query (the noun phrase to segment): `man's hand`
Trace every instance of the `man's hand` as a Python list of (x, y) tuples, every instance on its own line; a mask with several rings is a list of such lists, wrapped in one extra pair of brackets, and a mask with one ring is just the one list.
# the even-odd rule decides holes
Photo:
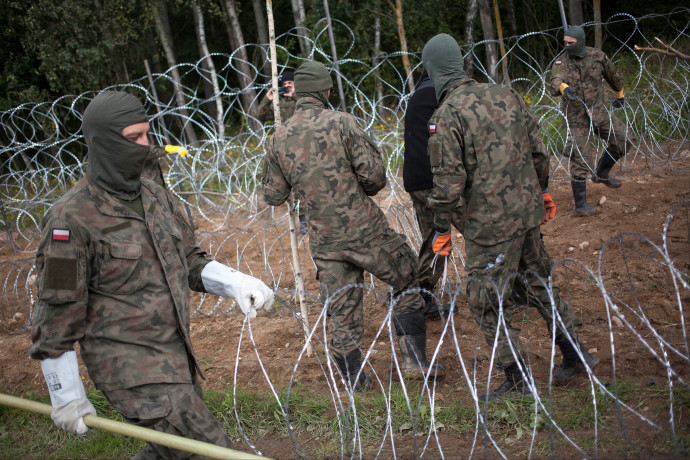
[(626, 98), (622, 97), (614, 100), (612, 104), (613, 108), (619, 109), (625, 106), (625, 99)]
[(89, 429), (83, 421), (83, 416), (89, 414), (96, 415), (96, 411), (90, 401), (87, 399), (82, 381), (79, 375), (78, 363), (75, 350), (63, 353), (59, 358), (49, 358), (41, 361), (41, 366), (50, 394), (53, 409), (51, 418), (58, 427), (76, 434), (85, 434)]
[(260, 280), (235, 270), (216, 261), (212, 261), (206, 265), (202, 271), (201, 276), (203, 284), (207, 292), (218, 295), (235, 298), (244, 314), (248, 316), (250, 319), (256, 317), (258, 310), (270, 311), (272, 307), (274, 299), (274, 292)]
[(543, 225), (551, 219), (555, 217), (556, 213), (556, 206), (550, 194), (548, 192), (542, 194), (543, 199), (546, 213), (546, 216), (542, 223)]
[(575, 91), (576, 90), (569, 86), (565, 88), (564, 88), (562, 93), (565, 98), (569, 100), (576, 100)]
[(449, 256), (452, 250), (450, 229), (435, 229), (435, 234), (432, 243), (432, 248), (433, 252), (439, 256)]

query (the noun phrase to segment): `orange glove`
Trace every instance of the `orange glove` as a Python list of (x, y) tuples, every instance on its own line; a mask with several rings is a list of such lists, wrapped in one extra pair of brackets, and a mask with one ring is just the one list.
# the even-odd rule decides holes
[(450, 230), (436, 230), (434, 238), (432, 242), (432, 248), (433, 252), (439, 256), (448, 256), (452, 250), (451, 237)]
[(555, 217), (556, 213), (556, 206), (550, 194), (548, 193), (543, 193), (542, 196), (543, 197), (546, 214), (546, 216), (542, 223), (543, 224), (549, 220)]

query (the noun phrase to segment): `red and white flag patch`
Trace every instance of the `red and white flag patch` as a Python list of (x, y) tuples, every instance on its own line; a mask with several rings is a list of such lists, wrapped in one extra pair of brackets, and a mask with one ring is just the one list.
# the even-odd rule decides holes
[(436, 124), (430, 124), (429, 126), (429, 130), (430, 134), (434, 134), (436, 131)]
[(562, 61), (558, 60), (560, 61), (556, 61), (555, 64), (556, 65), (561, 65), (562, 63)]
[(69, 242), (70, 238), (70, 232), (68, 229), (54, 228), (52, 230), (52, 240), (54, 241), (58, 241)]

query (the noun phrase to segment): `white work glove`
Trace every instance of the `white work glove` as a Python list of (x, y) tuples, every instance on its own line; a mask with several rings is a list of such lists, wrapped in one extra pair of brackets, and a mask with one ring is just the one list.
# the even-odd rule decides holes
[(274, 292), (260, 280), (235, 270), (216, 261), (212, 261), (206, 265), (202, 271), (201, 276), (203, 284), (207, 292), (222, 296), (235, 298), (242, 310), (250, 319), (256, 317), (257, 311), (261, 309), (268, 311), (272, 308), (274, 297)]
[(83, 434), (89, 431), (83, 420), (83, 416), (87, 414), (96, 415), (96, 411), (91, 403), (86, 397), (85, 389), (79, 374), (76, 352), (72, 350), (64, 353), (59, 358), (49, 358), (41, 361), (41, 367), (49, 389), (53, 409), (51, 418), (58, 427), (76, 434)]

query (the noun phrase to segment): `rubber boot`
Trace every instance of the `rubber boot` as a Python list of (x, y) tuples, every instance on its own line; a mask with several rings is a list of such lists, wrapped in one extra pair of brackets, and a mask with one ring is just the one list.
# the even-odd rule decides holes
[(598, 163), (595, 174), (592, 178), (592, 182), (601, 183), (610, 188), (617, 188), (621, 187), (622, 183), (620, 180), (609, 176), (610, 171), (617, 162), (607, 150), (603, 152), (603, 153)]
[(446, 369), (444, 365), (439, 363), (430, 364), (427, 358), (426, 349), (426, 330), (424, 312), (420, 311), (411, 313), (399, 314), (394, 317), (394, 322), (396, 330), (398, 343), (402, 359), (400, 369), (403, 377), (412, 379), (423, 380), (425, 375), (428, 373), (433, 377), (441, 377), (445, 375)]
[[(561, 339), (557, 339), (556, 343), (559, 347), (563, 356), (563, 363), (554, 372), (554, 379), (558, 382), (565, 382), (570, 380), (581, 373), (585, 373), (586, 369), (576, 350), (568, 339), (565, 338)], [(581, 345), (575, 338), (577, 344), (588, 367), (592, 370), (598, 363), (600, 359), (596, 356), (591, 354), (581, 346)]]
[(593, 214), (597, 211), (597, 207), (592, 207), (587, 203), (586, 194), (586, 180), (572, 180), (571, 183), (575, 204), (575, 216), (588, 216)]
[(355, 349), (344, 358), (339, 356), (333, 355), (333, 357), (337, 364), (341, 373), (345, 376), (355, 392), (368, 391), (371, 387), (372, 383), (372, 379), (368, 374), (363, 371), (360, 373), (359, 380), (355, 382), (356, 378), (361, 366), (361, 353), (360, 349)]
[(513, 363), (505, 369), (506, 380), (500, 387), (488, 393), (477, 397), (481, 401), (492, 401), (507, 398), (530, 398), (534, 397), (526, 385), (525, 385), (523, 377), (517, 364)]
[(457, 313), (457, 309), (453, 304), (452, 309), (450, 303), (442, 305), (436, 304), (432, 294), (434, 287), (426, 284), (420, 284), (421, 291), (420, 293), (425, 302), (425, 317), (428, 319), (433, 319), (441, 317), (446, 318), (452, 313), (453, 314)]

